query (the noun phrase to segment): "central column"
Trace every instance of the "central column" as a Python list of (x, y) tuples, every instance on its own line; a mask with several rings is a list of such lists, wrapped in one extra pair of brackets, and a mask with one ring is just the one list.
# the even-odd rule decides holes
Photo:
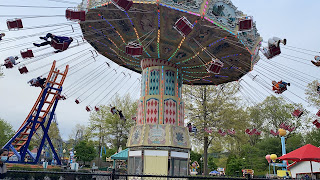
[(155, 59), (145, 59), (141, 61), (142, 74), (141, 87), (141, 96), (138, 102), (138, 114), (136, 124), (131, 130), (127, 145), (130, 149), (128, 163), (128, 174), (147, 174), (170, 175), (187, 175), (190, 152), (190, 143), (188, 130), (184, 125), (184, 104), (182, 100), (182, 78), (181, 69), (176, 65), (165, 60)]

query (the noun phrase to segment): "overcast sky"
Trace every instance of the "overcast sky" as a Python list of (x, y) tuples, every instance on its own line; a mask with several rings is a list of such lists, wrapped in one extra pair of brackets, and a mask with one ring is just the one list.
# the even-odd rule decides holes
[[(62, 137), (65, 141), (76, 123), (87, 125), (89, 117), (89, 113), (85, 111), (85, 106), (89, 104), (93, 106), (97, 103), (96, 96), (105, 97), (100, 103), (109, 104), (112, 95), (116, 92), (123, 94), (129, 91), (137, 98), (139, 89), (138, 80), (139, 74), (132, 72), (132, 78), (119, 73), (124, 70), (125, 74), (131, 71), (120, 68), (109, 60), (101, 56), (95, 60), (89, 56), (92, 49), (88, 44), (82, 46), (80, 38), (74, 38), (79, 40), (80, 46), (72, 48), (62, 53), (52, 54), (52, 49), (33, 48), (37, 57), (42, 55), (49, 57), (23, 61), (31, 72), (21, 76), (17, 69), (4, 69), (5, 77), (0, 79), (0, 117), (12, 124), (14, 129), (18, 129), (30, 111), (38, 96), (41, 89), (28, 86), (27, 81), (33, 78), (46, 73), (50, 68), (50, 63), (54, 60), (59, 60), (58, 66), (81, 54), (81, 58), (72, 61), (73, 65), (80, 62), (85, 68), (75, 73), (77, 68), (71, 69), (65, 83), (65, 91), (69, 88), (85, 78), (89, 72), (96, 71), (99, 67), (106, 72), (99, 75), (94, 82), (88, 82), (88, 88), (77, 89), (77, 93), (68, 93), (72, 95), (67, 101), (60, 101), (56, 110), (57, 119)], [(290, 92), (285, 92), (284, 96), (292, 102), (307, 104), (304, 100), (304, 89), (307, 83), (318, 78), (319, 68), (314, 67), (310, 62), (317, 53), (297, 49), (292, 47), (297, 47), (309, 50), (320, 51), (319, 45), (320, 39), (318, 32), (320, 27), (318, 10), (320, 6), (320, 0), (299, 1), (295, 0), (233, 0), (234, 5), (243, 12), (254, 17), (259, 32), (266, 42), (271, 36), (285, 37), (288, 41), (288, 46), (282, 49), (282, 56), (269, 60), (261, 59), (251, 73), (258, 76), (254, 82), (247, 75), (241, 85), (245, 87), (242, 90), (250, 102), (249, 96), (255, 101), (260, 101), (268, 95), (272, 94), (271, 87), (271, 79), (291, 82)], [(42, 42), (37, 36), (26, 38), (20, 38), (14, 41), (4, 41), (9, 39), (41, 32), (45, 35), (46, 31), (52, 30), (58, 34), (75, 37), (81, 35), (78, 23), (73, 23), (74, 33), (69, 25), (44, 28), (38, 28), (20, 31), (7, 31), (5, 20), (25, 15), (36, 16), (54, 16), (22, 19), (25, 28), (55, 24), (72, 23), (64, 18), (65, 9), (31, 8), (6, 7), (0, 6), (0, 30), (5, 31), (6, 36), (0, 44), (0, 57), (4, 59), (9, 56), (19, 54), (21, 50), (32, 46), (32, 42)], [(76, 5), (44, 0), (13, 0), (9, 1), (2, 1), (0, 5), (21, 5), (54, 6), (70, 7)], [(96, 90), (94, 85), (103, 82), (109, 85), (112, 77), (118, 77), (117, 83), (112, 83), (109, 87), (104, 86)], [(89, 92), (79, 98), (86, 100), (78, 105), (73, 101), (85, 91)], [(254, 92), (250, 92), (250, 86), (254, 87), (261, 96), (256, 96)], [(105, 61), (110, 62), (111, 68), (100, 66)], [(255, 81), (264, 82), (263, 86)], [(86, 98), (93, 91), (97, 92)], [(81, 2), (74, 0), (69, 0), (69, 2)], [(77, 45), (76, 40), (71, 46)], [(112, 69), (117, 69), (116, 75)], [(310, 107), (311, 112), (316, 110)], [(37, 62), (29, 64), (32, 60)], [(76, 56), (70, 56), (76, 52)], [(289, 55), (291, 59), (285, 58)]]

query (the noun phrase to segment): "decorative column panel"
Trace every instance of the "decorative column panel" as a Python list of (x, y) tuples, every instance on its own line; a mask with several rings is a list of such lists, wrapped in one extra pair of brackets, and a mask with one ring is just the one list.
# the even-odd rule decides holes
[(188, 129), (184, 125), (184, 104), (182, 100), (182, 81), (181, 70), (177, 65), (164, 60), (154, 59), (150, 58), (141, 60), (142, 76), (142, 83), (141, 81), (142, 91), (141, 96), (138, 102), (138, 117), (137, 124), (131, 131), (127, 146), (130, 147), (148, 147), (152, 146), (159, 147), (173, 147), (185, 149), (189, 149), (191, 145), (189, 140)]

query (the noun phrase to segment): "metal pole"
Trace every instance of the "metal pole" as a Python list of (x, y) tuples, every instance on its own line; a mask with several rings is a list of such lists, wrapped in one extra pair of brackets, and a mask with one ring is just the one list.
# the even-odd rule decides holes
[[(282, 156), (286, 154), (285, 141), (285, 137), (283, 136), (281, 136), (281, 140), (282, 150)], [(283, 170), (287, 170), (287, 163), (286, 162), (288, 161), (283, 160), (283, 165), (284, 165), (282, 169)]]
[(313, 172), (312, 165), (312, 161), (310, 161), (311, 173), (311, 179), (313, 179)]
[(273, 164), (273, 174), (277, 174), (275, 172), (275, 164)]

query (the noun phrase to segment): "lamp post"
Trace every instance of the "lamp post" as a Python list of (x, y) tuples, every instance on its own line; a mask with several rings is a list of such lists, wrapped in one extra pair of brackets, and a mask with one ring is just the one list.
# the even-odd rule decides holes
[[(274, 164), (276, 161), (277, 157), (277, 155), (276, 154), (272, 154), (271, 153), (270, 158)], [(274, 174), (276, 174), (275, 171), (275, 164), (273, 166)]]
[[(286, 154), (285, 142), (286, 130), (281, 128), (277, 131), (279, 131), (279, 134), (281, 138), (282, 152), (282, 156)], [(286, 162), (287, 161), (283, 161), (283, 169), (281, 170), (285, 170), (287, 169)]]

